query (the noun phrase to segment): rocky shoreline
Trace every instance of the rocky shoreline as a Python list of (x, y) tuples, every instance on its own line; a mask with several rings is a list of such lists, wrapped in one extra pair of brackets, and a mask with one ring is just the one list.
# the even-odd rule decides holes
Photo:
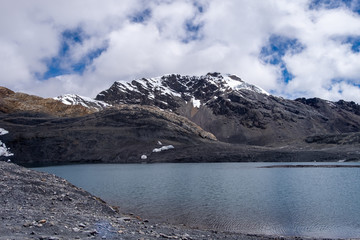
[(182, 239), (242, 239), (246, 240), (263, 239), (302, 239), (298, 237), (263, 236), (221, 232), (206, 230), (191, 229), (184, 226), (177, 226), (155, 223), (134, 215), (123, 215), (118, 207), (111, 206), (99, 198), (73, 185), (65, 180), (54, 175), (27, 169), (14, 164), (0, 161), (0, 200), (1, 204), (0, 213), (0, 239), (42, 239), (46, 240), (69, 239)]

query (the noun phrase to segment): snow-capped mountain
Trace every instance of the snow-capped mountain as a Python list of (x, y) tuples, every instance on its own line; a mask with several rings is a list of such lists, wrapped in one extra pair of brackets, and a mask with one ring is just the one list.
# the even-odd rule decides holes
[[(195, 77), (176, 75), (168, 75), (156, 78), (144, 78), (128, 82), (115, 82), (109, 89), (102, 92), (94, 99), (73, 95), (66, 95), (53, 100), (11, 91), (0, 87), (0, 127), (7, 130), (0, 130), (1, 139), (0, 150), (3, 156), (14, 153), (14, 160), (27, 162), (46, 161), (102, 161), (106, 162), (173, 161), (282, 161), (343, 160), (359, 159), (360, 129), (360, 107), (357, 103), (344, 101), (332, 102), (317, 98), (289, 100), (270, 95), (262, 89), (247, 83), (234, 75), (210, 73), (203, 76)], [(164, 143), (163, 147), (157, 148), (159, 142)], [(10, 147), (12, 152), (7, 152)]]
[(60, 101), (65, 104), (68, 105), (80, 105), (88, 108), (93, 109), (99, 110), (104, 109), (111, 106), (111, 105), (106, 103), (102, 101), (98, 101), (90, 98), (74, 94), (67, 94), (53, 98), (56, 100)]
[(199, 108), (203, 105), (208, 105), (232, 92), (242, 95), (242, 93), (247, 91), (259, 94), (270, 95), (266, 91), (256, 86), (245, 82), (235, 75), (215, 73), (208, 73), (207, 75), (201, 76), (184, 76), (172, 74), (154, 78), (144, 78), (127, 82), (123, 82), (119, 81), (114, 83), (109, 89), (104, 91), (97, 95), (96, 100), (103, 101), (112, 104), (118, 104), (125, 103), (154, 105), (160, 108), (175, 111), (185, 102), (186, 105), (189, 101), (194, 108)]
[(360, 106), (352, 102), (341, 101), (337, 102), (332, 102), (316, 98), (306, 99), (288, 100), (271, 95), (261, 88), (251, 84), (247, 83), (235, 75), (215, 73), (209, 73), (203, 76), (185, 76), (173, 74), (152, 78), (144, 78), (127, 82), (117, 81), (108, 89), (98, 94), (95, 100), (75, 95), (67, 95), (59, 99), (68, 104), (80, 104), (84, 106), (95, 108), (99, 110), (120, 104), (134, 104), (154, 106), (163, 110), (170, 111), (189, 119), (205, 130), (215, 135), (218, 140), (233, 143), (241, 143), (259, 145), (274, 145), (285, 144), (291, 141), (302, 141), (309, 136), (355, 132), (360, 130)]

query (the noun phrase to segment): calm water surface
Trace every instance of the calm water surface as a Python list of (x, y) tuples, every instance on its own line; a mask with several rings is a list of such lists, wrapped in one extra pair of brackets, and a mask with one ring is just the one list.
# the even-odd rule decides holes
[(52, 173), (64, 178), (112, 204), (120, 206), (122, 212), (132, 212), (143, 217), (160, 222), (162, 221), (209, 229), (231, 231), (246, 233), (296, 236), (343, 238), (360, 237), (360, 168), (257, 168), (260, 166), (275, 165), (271, 163), (207, 163), (193, 164), (184, 163), (180, 164), (93, 164), (46, 167), (35, 169)]

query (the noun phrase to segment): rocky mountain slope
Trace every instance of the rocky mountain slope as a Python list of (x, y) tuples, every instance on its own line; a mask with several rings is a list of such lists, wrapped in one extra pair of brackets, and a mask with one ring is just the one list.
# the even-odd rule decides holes
[(150, 162), (154, 160), (159, 161), (165, 156), (164, 152), (176, 152), (185, 147), (200, 145), (216, 141), (215, 137), (187, 119), (169, 112), (161, 111), (154, 107), (131, 105), (123, 105), (80, 117), (60, 117), (46, 116), (30, 112), (5, 113), (0, 113), (0, 125), (9, 133), (0, 137), (14, 155), (11, 159), (18, 163), (32, 163), (39, 162), (44, 163), (67, 162)]
[(19, 163), (108, 162), (197, 162), (244, 161), (351, 161), (360, 159), (360, 107), (356, 103), (343, 101), (332, 102), (316, 98), (288, 100), (270, 95), (260, 88), (244, 82), (236, 76), (212, 73), (199, 77), (169, 75), (157, 78), (135, 80), (130, 83), (115, 82), (111, 88), (100, 93), (95, 100), (75, 95), (68, 95), (57, 99), (46, 99), (21, 93), (15, 93), (5, 88), (0, 88), (0, 128), (9, 133), (0, 136), (3, 151), (12, 154), (4, 154), (0, 158), (12, 160)]
[[(283, 145), (279, 147), (270, 147), (252, 146), (241, 144), (231, 144), (218, 141), (211, 133), (207, 132), (186, 118), (174, 113), (162, 110), (157, 107), (136, 105), (121, 105), (81, 116), (77, 116), (76, 110), (85, 108), (81, 106), (65, 106), (54, 108), (41, 108), (41, 104), (35, 108), (21, 107), (21, 109), (33, 109), (27, 111), (16, 109), (17, 104), (9, 112), (0, 112), (0, 120), (1, 132), (0, 139), (3, 152), (8, 154), (1, 154), (0, 159), (23, 164), (40, 164), (98, 162), (134, 163), (139, 162), (186, 162), (259, 161), (335, 161), (342, 160), (347, 161), (360, 159), (357, 140), (359, 139), (360, 134), (336, 136), (336, 143), (326, 138), (310, 138), (306, 139), (309, 143), (303, 141), (301, 145)], [(63, 117), (56, 111), (61, 111), (66, 109), (75, 115)], [(39, 103), (46, 100), (37, 97)], [(39, 109), (45, 109), (45, 113), (39, 112)]]
[(215, 73), (209, 73), (205, 76), (195, 77), (176, 75), (168, 75), (156, 78), (144, 78), (127, 82), (116, 82), (108, 89), (98, 94), (95, 99), (112, 105), (121, 104), (133, 104), (157, 106), (162, 109), (174, 112), (189, 119), (216, 136), (220, 141), (245, 144), (267, 146), (276, 146), (286, 144), (290, 142), (303, 142), (305, 138), (315, 135), (328, 135), (352, 133), (360, 131), (360, 106), (352, 102), (341, 101), (337, 102), (331, 102), (317, 98), (289, 100), (271, 95), (259, 87), (247, 83), (234, 75)]
[(83, 106), (76, 105), (72, 106), (68, 106), (56, 100), (52, 99), (47, 99), (36, 96), (30, 95), (24, 93), (14, 92), (4, 87), (0, 87), (0, 112), (5, 113), (15, 113), (28, 112), (61, 117), (72, 117), (83, 116), (94, 112), (94, 110), (88, 108)]

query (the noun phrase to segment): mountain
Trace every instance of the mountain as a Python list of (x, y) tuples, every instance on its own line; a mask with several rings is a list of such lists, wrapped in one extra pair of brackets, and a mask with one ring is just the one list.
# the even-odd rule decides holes
[(360, 106), (352, 102), (341, 101), (337, 102), (326, 101), (318, 98), (289, 100), (271, 95), (259, 87), (246, 83), (238, 77), (230, 74), (210, 73), (203, 76), (183, 76), (173, 74), (155, 78), (144, 78), (127, 82), (116, 82), (108, 89), (98, 94), (95, 99), (112, 105), (123, 104), (134, 104), (155, 106), (185, 117), (197, 124), (205, 130), (214, 134), (218, 140), (225, 142), (265, 146), (277, 146), (302, 143), (310, 136), (319, 135), (332, 135), (356, 132), (360, 131)]
[(66, 105), (80, 105), (89, 109), (97, 111), (102, 110), (106, 108), (111, 107), (111, 105), (106, 103), (102, 101), (98, 101), (90, 98), (74, 94), (64, 94), (66, 95), (58, 96), (53, 99), (61, 102)]
[(214, 101), (219, 97), (232, 92), (240, 92), (243, 90), (251, 91), (260, 94), (269, 95), (266, 91), (256, 86), (247, 83), (243, 81), (237, 76), (228, 74), (224, 75), (217, 73), (209, 73), (204, 76), (183, 76), (173, 74), (155, 78), (144, 78), (127, 82), (116, 82), (107, 90), (103, 91), (97, 95), (96, 100), (100, 100), (113, 104), (120, 104), (124, 103), (154, 105), (164, 109), (175, 111), (184, 104), (190, 103), (194, 108), (199, 108), (203, 105), (207, 105)]
[[(20, 93), (16, 93), (4, 87), (0, 87), (0, 147), (4, 154), (0, 154), (5, 160), (9, 158), (18, 163), (44, 163), (67, 162), (130, 162), (152, 161), (152, 155), (157, 155), (158, 160), (166, 156), (166, 152), (176, 152), (184, 147), (215, 142), (216, 138), (186, 118), (170, 112), (162, 111), (155, 107), (134, 105), (125, 105), (112, 107), (108, 104), (75, 95), (67, 95), (56, 100)], [(102, 112), (98, 109), (106, 107)]]
[[(360, 159), (358, 150), (360, 144), (329, 145), (326, 141), (314, 145), (305, 143), (301, 148), (296, 146), (266, 147), (224, 143), (219, 141), (210, 133), (203, 131), (200, 127), (183, 117), (167, 111), (162, 111), (155, 107), (135, 105), (123, 105), (79, 117), (58, 117), (32, 112), (0, 113), (0, 126), (8, 133), (0, 136), (1, 140), (11, 154), (0, 158), (4, 160), (10, 159), (16, 163), (33, 166), (33, 165), (79, 163), (137, 163), (176, 162), (247, 162), (252, 161), (275, 162), (336, 161), (351, 161)], [(360, 134), (353, 135), (353, 139), (360, 139)]]
[(80, 117), (60, 117), (42, 116), (28, 112), (12, 114), (0, 114), (0, 125), (10, 133), (0, 137), (14, 155), (12, 161), (19, 163), (92, 162), (127, 162), (158, 161), (163, 158), (166, 152), (176, 152), (188, 146), (192, 147), (216, 141), (216, 138), (185, 118), (172, 113), (160, 111), (153, 107), (126, 105), (117, 108), (113, 108)]
[(23, 93), (16, 92), (16, 93), (11, 90), (4, 87), (0, 87), (0, 112), (5, 113), (22, 113), (27, 112), (38, 113), (44, 115), (48, 115), (60, 117), (74, 117), (83, 116), (91, 113), (95, 111), (86, 107), (77, 105), (71, 106), (63, 104), (56, 100), (48, 98), (43, 98), (36, 96)]
[[(3, 154), (0, 158), (23, 164), (41, 164), (95, 162), (115, 162), (119, 163), (134, 162), (215, 162), (232, 161), (236, 162), (253, 161), (348, 161), (359, 160), (360, 133), (355, 131), (359, 113), (358, 104), (341, 101), (334, 103), (319, 99), (297, 99), (296, 101), (286, 100), (272, 96), (257, 87), (247, 84), (240, 85), (242, 81), (236, 80), (239, 84), (235, 86), (219, 79), (218, 84), (225, 87), (221, 90), (205, 90), (205, 85), (199, 85), (197, 92), (195, 86), (184, 95), (189, 101), (178, 95), (174, 89), (172, 93), (162, 94), (155, 89), (156, 93), (164, 96), (172, 104), (180, 106), (165, 110), (157, 106), (135, 104), (121, 104), (106, 102), (114, 105), (96, 104), (97, 108), (88, 108), (94, 100), (73, 95), (77, 100), (71, 104), (82, 101), (87, 107), (79, 105), (67, 105), (58, 100), (43, 98), (22, 93), (17, 93), (5, 88), (0, 88), (0, 126), (2, 134), (0, 138), (2, 149), (12, 154)], [(217, 136), (205, 130), (190, 120), (191, 116), (200, 116), (205, 113), (202, 117), (210, 125), (223, 124), (216, 127), (231, 132), (237, 121), (249, 139), (260, 133), (272, 140), (258, 145), (242, 144), (232, 144), (217, 140)], [(273, 120), (263, 126), (253, 125), (245, 125), (251, 111), (269, 111), (276, 108), (279, 113), (276, 124), (282, 127), (283, 135), (286, 131), (294, 140), (281, 143), (276, 139), (274, 133), (280, 128), (270, 131), (269, 127), (276, 125)], [(297, 128), (296, 121), (283, 119), (287, 116), (279, 114), (286, 108), (291, 113), (299, 116), (308, 115), (321, 117), (323, 123), (314, 119), (300, 119), (316, 125), (308, 127), (318, 128), (320, 133), (330, 127), (325, 124), (331, 122), (334, 134), (314, 134), (294, 136), (298, 132), (305, 133)], [(206, 84), (215, 74), (197, 78), (203, 79)], [(244, 112), (235, 107), (241, 103), (244, 107)], [(205, 93), (209, 95), (193, 95), (192, 92)], [(234, 97), (242, 94), (241, 102)], [(212, 97), (211, 93), (217, 94), (218, 98)], [(221, 131), (213, 131), (221, 136)], [(207, 102), (203, 99), (212, 98)], [(177, 80), (170, 83), (177, 84)], [(158, 101), (155, 94), (154, 101)], [(297, 106), (292, 110), (290, 106)], [(328, 119), (324, 119), (325, 112)], [(220, 97), (223, 101), (217, 102)], [(146, 99), (144, 94), (140, 94)]]

